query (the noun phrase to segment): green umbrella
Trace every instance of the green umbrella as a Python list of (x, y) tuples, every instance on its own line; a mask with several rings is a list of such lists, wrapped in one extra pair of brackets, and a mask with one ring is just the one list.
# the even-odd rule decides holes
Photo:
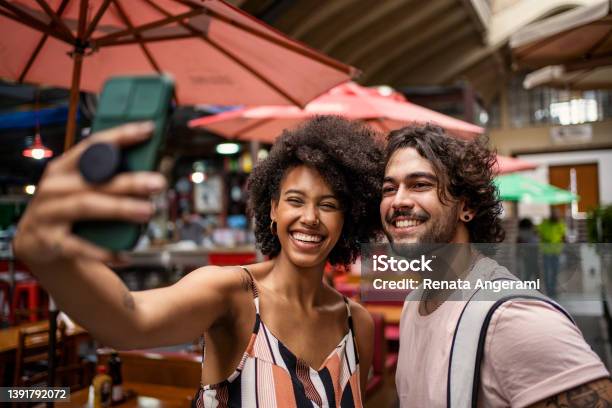
[(499, 191), (500, 199), (506, 201), (515, 201), (527, 203), (536, 203), (553, 205), (567, 203), (580, 199), (579, 197), (569, 191), (558, 188), (549, 184), (543, 183), (516, 173), (497, 176), (494, 181)]

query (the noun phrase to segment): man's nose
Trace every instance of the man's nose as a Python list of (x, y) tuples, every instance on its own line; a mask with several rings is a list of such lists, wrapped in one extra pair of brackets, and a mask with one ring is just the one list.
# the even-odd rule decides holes
[(400, 185), (393, 199), (392, 204), (392, 209), (397, 210), (403, 208), (413, 208), (415, 204), (411, 191), (404, 186)]

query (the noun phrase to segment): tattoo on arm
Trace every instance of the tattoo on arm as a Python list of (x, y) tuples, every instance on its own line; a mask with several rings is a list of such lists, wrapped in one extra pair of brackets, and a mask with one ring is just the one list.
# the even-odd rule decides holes
[(544, 407), (559, 408), (612, 408), (612, 382), (609, 377), (600, 380), (594, 381), (577, 387), (549, 398), (545, 402)]
[(134, 310), (135, 308), (135, 304), (133, 296), (129, 291), (125, 291), (124, 295), (123, 296), (123, 306), (130, 310)]

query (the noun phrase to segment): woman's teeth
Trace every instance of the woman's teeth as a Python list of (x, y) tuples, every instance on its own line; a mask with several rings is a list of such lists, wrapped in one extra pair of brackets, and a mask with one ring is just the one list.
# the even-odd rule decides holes
[(311, 235), (303, 233), (297, 232), (293, 232), (292, 235), (294, 239), (305, 242), (310, 242), (317, 243), (322, 241), (323, 237), (319, 235)]
[(413, 227), (421, 224), (423, 222), (419, 220), (411, 219), (413, 220), (400, 220), (395, 222), (395, 227), (398, 228), (402, 228)]

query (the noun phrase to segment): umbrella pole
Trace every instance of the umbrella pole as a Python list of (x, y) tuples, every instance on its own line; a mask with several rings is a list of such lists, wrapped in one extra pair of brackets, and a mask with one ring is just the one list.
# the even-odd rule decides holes
[[(51, 296), (49, 296), (49, 336), (48, 359), (48, 387), (55, 387), (55, 377), (56, 355), (56, 341), (57, 319), (59, 312)], [(51, 402), (47, 402), (46, 405), (48, 407), (53, 407), (55, 403)]]
[(72, 77), (72, 82), (70, 91), (69, 108), (65, 139), (64, 151), (68, 150), (69, 148), (73, 146), (75, 138), (76, 122), (76, 117), (78, 106), (80, 90), (80, 82), (82, 69), (83, 53), (76, 50), (73, 54), (74, 58)]

